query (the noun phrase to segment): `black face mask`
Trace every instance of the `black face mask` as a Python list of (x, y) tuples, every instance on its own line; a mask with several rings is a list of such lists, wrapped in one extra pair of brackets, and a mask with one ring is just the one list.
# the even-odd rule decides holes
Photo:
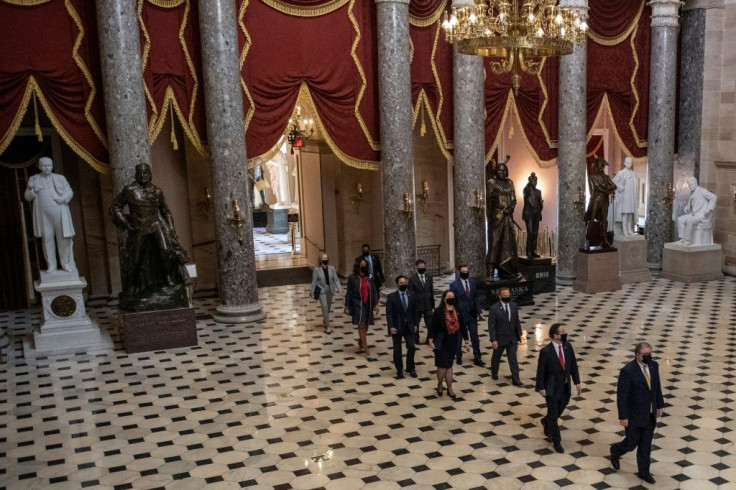
[(642, 355), (642, 361), (644, 364), (649, 365), (652, 361), (652, 354)]
[(455, 298), (446, 298), (445, 301), (446, 304), (452, 306), (455, 304)]
[(407, 285), (403, 284), (405, 285), (399, 285), (398, 287), (399, 291), (401, 291), (403, 292), (407, 290)]
[(368, 267), (360, 267), (360, 272), (365, 273), (363, 274), (368, 274), (369, 270)]
[(418, 268), (417, 271), (420, 274), (424, 274), (426, 272), (426, 268)]
[(509, 303), (511, 301), (511, 297), (510, 296), (508, 297), (502, 297), (500, 298), (502, 302), (507, 303)]
[(328, 265), (329, 261), (327, 260), (323, 260), (321, 261), (322, 265)]
[(568, 334), (566, 333), (562, 334), (560, 334), (560, 341), (563, 343), (567, 342), (567, 340)]
[(363, 255), (364, 257), (368, 257), (370, 254), (370, 252), (368, 251), (363, 251)]
[(459, 274), (462, 279), (468, 279), (469, 277), (469, 273), (467, 272), (463, 272)]

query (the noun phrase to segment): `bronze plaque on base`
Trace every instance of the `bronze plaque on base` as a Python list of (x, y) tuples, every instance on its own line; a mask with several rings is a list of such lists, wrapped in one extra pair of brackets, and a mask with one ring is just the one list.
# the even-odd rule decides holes
[(175, 309), (130, 313), (121, 312), (122, 319), (121, 323), (122, 327), (121, 334), (123, 345), (127, 353), (134, 353), (194, 346), (198, 345), (198, 341), (194, 308), (181, 308)]

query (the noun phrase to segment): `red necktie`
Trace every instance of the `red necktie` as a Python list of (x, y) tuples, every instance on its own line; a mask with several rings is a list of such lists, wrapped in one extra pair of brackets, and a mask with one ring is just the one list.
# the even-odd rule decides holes
[(558, 352), (558, 357), (563, 370), (565, 369), (565, 364), (564, 357), (562, 352), (562, 348), (560, 345)]

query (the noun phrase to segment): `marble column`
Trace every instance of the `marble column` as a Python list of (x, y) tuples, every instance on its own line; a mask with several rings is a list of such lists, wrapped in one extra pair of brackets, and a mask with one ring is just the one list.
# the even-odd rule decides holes
[(678, 27), (679, 19), (678, 12), (682, 2), (675, 0), (650, 0), (647, 5), (652, 9), (649, 109), (648, 128), (648, 193), (645, 232), (648, 243), (647, 256), (647, 265), (653, 273), (658, 274), (662, 267), (662, 257), (664, 244), (673, 240), (673, 222), (671, 205), (665, 199), (668, 183), (677, 184), (673, 180), (675, 129), (675, 118)]
[[(240, 80), (238, 48), (236, 25), (236, 4), (231, 0), (199, 0), (199, 17), (208, 139), (212, 164), (212, 191), (215, 214), (215, 229), (217, 246), (220, 301), (213, 319), (221, 323), (236, 323), (260, 321), (266, 317), (258, 298), (253, 233), (252, 204), (247, 174), (242, 90)], [(234, 205), (238, 202), (241, 227), (234, 227)]]
[[(381, 165), (383, 189), (384, 219), (384, 271), (388, 287), (394, 286), (394, 278), (400, 274), (409, 275), (415, 268), (416, 243), (414, 178), (413, 172), (411, 84), (410, 77), (409, 0), (376, 0), (378, 35), (378, 59), (381, 153)], [(411, 200), (410, 212), (405, 211), (405, 197)]]
[(96, 4), (105, 109), (111, 165), (113, 172), (113, 192), (116, 194), (134, 180), (135, 166), (140, 163), (150, 163), (150, 151), (140, 49), (139, 28), (135, 3), (128, 0), (97, 0)]
[[(556, 284), (571, 286), (576, 278), (576, 257), (585, 237), (585, 227), (578, 207), (575, 203), (578, 199), (580, 188), (585, 192), (586, 185), (587, 101), (586, 97), (587, 83), (586, 77), (587, 65), (587, 41), (574, 46), (573, 54), (561, 56), (560, 63), (558, 124), (558, 199)], [(562, 0), (559, 5), (587, 8), (588, 0)]]
[[(471, 275), (488, 277), (485, 264), (486, 246), (485, 219), (485, 211), (472, 206), (476, 202), (475, 191), (485, 194), (485, 176), (484, 89), (483, 57), (458, 53), (456, 46), (453, 61), (454, 147), (454, 224), (455, 266), (466, 264), (469, 268)], [(452, 6), (461, 6), (468, 3), (455, 1)]]

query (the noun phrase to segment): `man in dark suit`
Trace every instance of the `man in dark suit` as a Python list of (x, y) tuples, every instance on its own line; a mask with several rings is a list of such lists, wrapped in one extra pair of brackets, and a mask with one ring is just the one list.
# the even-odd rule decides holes
[(522, 336), (520, 321), (518, 315), (518, 306), (511, 299), (510, 289), (502, 288), (500, 292), (500, 301), (491, 306), (489, 313), (488, 327), (493, 350), (491, 361), (491, 373), (494, 380), (498, 380), (498, 373), (501, 357), (506, 349), (513, 385), (518, 386), (523, 386), (520, 380), (517, 358), (517, 348)]
[(560, 416), (568, 404), (571, 397), (571, 388), (570, 377), (575, 384), (578, 396), (582, 393), (575, 353), (572, 347), (567, 341), (567, 334), (564, 326), (558, 323), (551, 325), (549, 331), (550, 343), (540, 350), (537, 369), (536, 382), (536, 389), (545, 399), (547, 407), (547, 415), (541, 420), (545, 435), (551, 439), (557, 452), (562, 454), (564, 450), (561, 444), (561, 437), (558, 422)]
[(369, 271), (369, 278), (373, 280), (376, 290), (379, 291), (385, 281), (384, 273), (383, 272), (381, 262), (379, 257), (370, 253), (370, 248), (369, 244), (365, 243), (362, 246), (362, 254), (355, 259), (355, 263), (361, 260), (367, 260)]
[(414, 357), (415, 350), (414, 337), (415, 331), (418, 327), (419, 318), (417, 314), (417, 302), (415, 296), (408, 291), (408, 281), (405, 276), (401, 275), (396, 278), (398, 290), (388, 295), (386, 302), (386, 314), (388, 333), (393, 339), (393, 358), (397, 373), (396, 378), (403, 379), (403, 368), (401, 339), (405, 340), (407, 349), (406, 362), (406, 372), (416, 379), (417, 375), (415, 370)]
[[(430, 324), (435, 304), (434, 296), (433, 279), (431, 275), (426, 271), (426, 263), (422, 259), (416, 260), (417, 273), (413, 275), (409, 278), (408, 287), (409, 292), (413, 294), (417, 300), (417, 327), (418, 327), (421, 319), (424, 318), (425, 327), (429, 333)], [(419, 344), (419, 329), (417, 328), (414, 338), (415, 344)]]
[(620, 467), (620, 457), (637, 447), (637, 463), (638, 469), (637, 476), (649, 484), (654, 484), (655, 481), (650, 472), (650, 465), (651, 445), (657, 418), (662, 417), (664, 404), (661, 388), (658, 365), (652, 358), (652, 346), (645, 342), (640, 342), (635, 347), (635, 359), (621, 369), (618, 380), (617, 393), (617, 402), (619, 423), (625, 428), (625, 436), (624, 440), (611, 446), (610, 453), (612, 466), (617, 471)]
[[(481, 309), (475, 280), (470, 278), (469, 269), (467, 265), (463, 264), (458, 267), (459, 277), (450, 284), (450, 289), (454, 294), (457, 307), (468, 330), (472, 345), (475, 366), (484, 366), (481, 355), (478, 332), (478, 321), (483, 319), (480, 314)], [(457, 363), (461, 365), (462, 359), (462, 351), (458, 348), (457, 359)]]

